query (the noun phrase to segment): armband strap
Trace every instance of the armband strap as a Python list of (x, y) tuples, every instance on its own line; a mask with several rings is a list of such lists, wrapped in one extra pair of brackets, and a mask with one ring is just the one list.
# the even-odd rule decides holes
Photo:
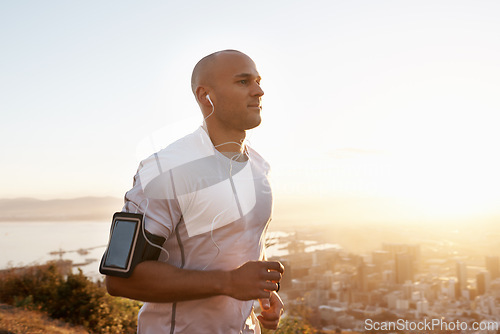
[[(99, 270), (101, 274), (122, 277), (129, 277), (132, 273), (135, 267), (141, 262), (149, 260), (158, 260), (161, 251), (160, 246), (165, 242), (165, 238), (151, 233), (143, 228), (143, 214), (139, 214), (122, 212), (116, 212), (113, 216), (108, 246), (101, 260)], [(160, 247), (153, 247), (147, 240), (153, 244)]]

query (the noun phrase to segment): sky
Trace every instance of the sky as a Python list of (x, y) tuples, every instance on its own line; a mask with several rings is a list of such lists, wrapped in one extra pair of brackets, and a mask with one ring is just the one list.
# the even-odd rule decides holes
[(330, 1), (255, 0), (250, 3), (235, 1), (21, 1), (0, 2), (0, 154), (0, 198), (32, 197), (44, 199), (90, 196), (121, 196), (129, 189), (139, 162), (171, 141), (198, 128), (202, 117), (190, 90), (190, 74), (198, 59), (221, 49), (239, 49), (253, 58), (262, 77), (263, 97), (262, 125), (248, 133), (250, 144), (272, 164), (275, 198), (309, 199), (352, 198), (374, 198), (386, 200), (388, 212), (403, 202), (409, 216), (427, 220), (500, 216), (499, 94), (500, 88), (500, 3), (496, 1)]

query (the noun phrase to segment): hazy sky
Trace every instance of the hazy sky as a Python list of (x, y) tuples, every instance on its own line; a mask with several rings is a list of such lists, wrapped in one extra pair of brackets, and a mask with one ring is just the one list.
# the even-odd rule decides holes
[(249, 135), (251, 144), (272, 164), (276, 196), (299, 197), (359, 196), (404, 199), (434, 217), (454, 215), (486, 215), (499, 212), (500, 202), (500, 115), (500, 1), (297, 1), (259, 0), (250, 2), (210, 1), (4, 1), (0, 5), (0, 107), (2, 118), (0, 135), (0, 198), (20, 197), (55, 198), (110, 195), (120, 197), (129, 189), (139, 161), (177, 137), (194, 130), (202, 120), (188, 84), (193, 66), (202, 57), (214, 51), (230, 48), (244, 51), (254, 59), (263, 78), (263, 124)]

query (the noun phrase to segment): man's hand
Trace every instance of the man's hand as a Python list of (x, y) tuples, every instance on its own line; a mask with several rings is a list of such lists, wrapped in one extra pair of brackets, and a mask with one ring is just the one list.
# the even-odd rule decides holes
[(256, 316), (261, 323), (263, 327), (267, 329), (276, 330), (278, 326), (281, 316), (283, 313), (283, 306), (284, 306), (282, 301), (276, 292), (272, 292), (269, 299), (258, 299), (262, 310), (261, 315)]
[(268, 299), (271, 297), (271, 292), (278, 290), (278, 283), (281, 279), (284, 268), (280, 262), (274, 261), (250, 261), (235, 269), (229, 272), (229, 283), (227, 295), (239, 300)]

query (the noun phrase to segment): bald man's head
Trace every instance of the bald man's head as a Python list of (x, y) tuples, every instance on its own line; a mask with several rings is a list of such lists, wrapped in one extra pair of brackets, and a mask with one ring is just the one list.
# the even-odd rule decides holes
[(243, 53), (233, 50), (224, 50), (212, 54), (201, 59), (194, 68), (192, 76), (192, 89), (207, 126), (220, 129), (231, 129), (235, 131), (244, 131), (260, 125), (261, 97), (265, 94), (260, 86), (261, 78), (253, 60)]
[(214, 77), (213, 70), (217, 68), (218, 63), (224, 58), (224, 55), (236, 53), (250, 58), (242, 52), (235, 50), (223, 50), (211, 54), (201, 59), (195, 66), (192, 73), (191, 82), (191, 86), (192, 90), (195, 95), (196, 88), (201, 85), (204, 85), (212, 87), (214, 83), (212, 79)]

